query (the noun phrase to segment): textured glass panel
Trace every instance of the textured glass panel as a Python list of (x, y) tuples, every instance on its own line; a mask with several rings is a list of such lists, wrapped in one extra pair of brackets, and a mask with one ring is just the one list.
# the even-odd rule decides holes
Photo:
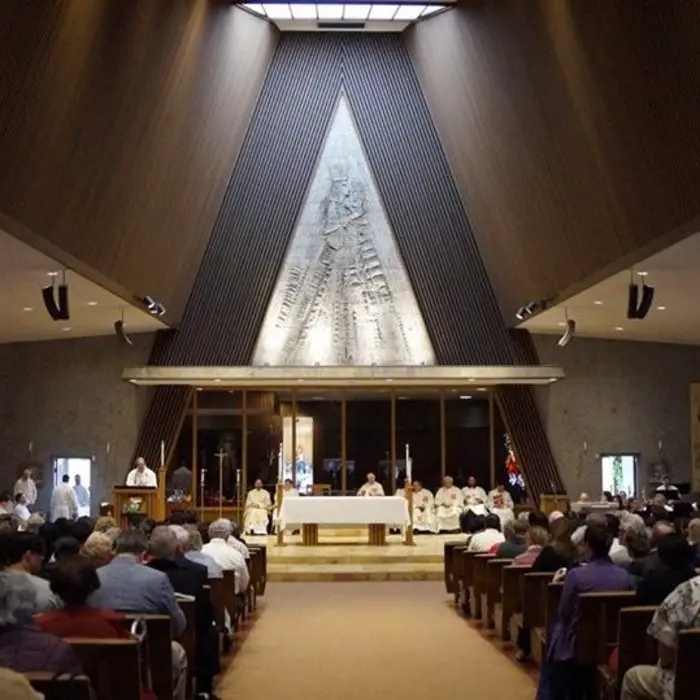
[(391, 365), (434, 364), (433, 350), (408, 277), (375, 185), (346, 100), (342, 96), (334, 116), (265, 318), (253, 359), (255, 365)]

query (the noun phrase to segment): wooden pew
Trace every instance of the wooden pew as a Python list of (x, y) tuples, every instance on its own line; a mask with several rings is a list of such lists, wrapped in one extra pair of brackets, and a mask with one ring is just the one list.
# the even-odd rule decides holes
[(259, 575), (256, 582), (256, 596), (264, 597), (267, 581), (267, 549), (266, 545), (256, 545), (255, 549), (259, 551), (260, 560), (259, 569)]
[(225, 628), (225, 612), (226, 606), (224, 590), (225, 586), (223, 578), (219, 579), (209, 579), (209, 583), (211, 600), (214, 611), (215, 622), (220, 633), (223, 633)]
[(461, 577), (458, 583), (460, 594), (460, 603), (463, 614), (468, 617), (473, 616), (474, 609), (472, 600), (473, 596), (474, 559), (476, 553), (467, 551), (466, 548), (462, 551)]
[(523, 615), (522, 626), (530, 631), (532, 652), (533, 658), (537, 663), (541, 662), (543, 652), (542, 643), (546, 627), (546, 615), (547, 585), (553, 580), (554, 572), (531, 572), (524, 575), (523, 588)]
[(505, 567), (512, 564), (513, 559), (499, 558), (494, 558), (487, 561), (486, 572), (486, 589), (482, 599), (482, 623), (486, 629), (490, 629), (494, 627), (494, 618), (496, 604), (501, 601), (502, 589), (502, 573)]
[(680, 631), (675, 663), (675, 687), (674, 700), (697, 700), (699, 694), (698, 667), (700, 656), (700, 628)]
[(487, 565), (489, 560), (497, 558), (495, 554), (485, 553), (477, 553), (474, 558), (473, 591), (473, 599), (474, 605), (472, 612), (474, 619), (481, 621), (482, 617), (482, 608), (483, 598), (486, 592), (486, 585)]
[(456, 544), (451, 550), (452, 554), (451, 573), (451, 592), (452, 592), (455, 605), (459, 605), (461, 591), (459, 583), (462, 579), (462, 566), (463, 560), (462, 555), (466, 549), (466, 545), (460, 544)]
[(172, 635), (171, 620), (169, 615), (137, 613), (125, 613), (126, 620), (142, 620), (146, 627), (146, 636), (143, 641), (145, 656), (150, 671), (151, 687), (159, 700), (172, 700), (173, 692), (172, 653)]
[(520, 566), (511, 564), (502, 568), (502, 586), (501, 601), (496, 603), (494, 610), (494, 620), (497, 635), (504, 641), (515, 641), (517, 637), (517, 629), (522, 623), (522, 594), (524, 574), (531, 571), (531, 566)]
[(223, 571), (223, 598), (225, 607), (229, 614), (234, 631), (238, 631), (240, 624), (240, 618), (242, 610), (236, 595), (235, 575), (235, 571), (231, 570)]
[(186, 622), (186, 627), (182, 634), (178, 636), (176, 640), (182, 645), (187, 657), (188, 665), (188, 688), (196, 666), (196, 621), (195, 614), (196, 604), (194, 600), (184, 600), (178, 599), (178, 603), (185, 616)]
[(446, 592), (454, 595), (456, 584), (454, 574), (454, 549), (458, 546), (463, 547), (465, 546), (463, 542), (453, 542), (444, 542), (444, 581)]
[(85, 674), (89, 679), (96, 696), (100, 700), (121, 700), (140, 697), (142, 672), (141, 665), (141, 652), (140, 645), (136, 640), (110, 639), (68, 638), (64, 640), (71, 645)]
[(46, 700), (91, 700), (90, 687), (90, 679), (84, 675), (76, 676), (71, 678), (68, 674), (63, 674), (57, 677), (55, 673), (39, 672), (22, 673), (35, 690), (43, 695)]
[(576, 641), (576, 662), (581, 665), (592, 666), (605, 665), (618, 640), (618, 628), (621, 609), (632, 604), (635, 596), (634, 591), (610, 591), (608, 592), (595, 592), (580, 594), (578, 602), (578, 627)]

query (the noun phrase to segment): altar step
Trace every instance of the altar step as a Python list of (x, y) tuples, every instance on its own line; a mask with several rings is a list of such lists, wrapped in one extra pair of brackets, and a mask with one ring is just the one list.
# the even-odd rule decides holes
[(418, 551), (414, 548), (400, 546), (380, 547), (363, 547), (350, 545), (341, 549), (347, 551), (339, 551), (339, 547), (332, 548), (321, 545), (314, 547), (295, 547), (291, 545), (282, 549), (268, 550), (268, 563), (289, 566), (317, 566), (324, 567), (348, 565), (401, 564), (421, 565), (426, 564), (441, 564), (443, 560), (443, 555), (431, 552), (425, 553)]
[(330, 565), (326, 563), (304, 564), (274, 563), (268, 564), (268, 582), (335, 582), (368, 581), (439, 581), (443, 579), (444, 570), (443, 563), (417, 561), (396, 563), (385, 561), (376, 563), (349, 563)]

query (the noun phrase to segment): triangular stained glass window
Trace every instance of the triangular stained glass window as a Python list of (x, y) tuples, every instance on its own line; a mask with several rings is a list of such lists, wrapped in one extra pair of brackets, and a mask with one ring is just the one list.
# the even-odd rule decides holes
[(289, 366), (408, 365), (434, 364), (434, 352), (412, 288), (381, 201), (345, 97), (341, 95), (334, 115), (265, 317), (253, 358), (253, 365)]

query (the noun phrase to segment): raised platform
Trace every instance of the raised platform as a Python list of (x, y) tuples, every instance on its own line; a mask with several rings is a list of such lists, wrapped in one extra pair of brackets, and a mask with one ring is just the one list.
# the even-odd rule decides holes
[(388, 535), (386, 547), (368, 546), (366, 530), (322, 529), (320, 535), (320, 545), (312, 547), (302, 546), (300, 536), (287, 536), (282, 547), (277, 546), (276, 537), (246, 537), (251, 544), (267, 544), (268, 581), (277, 582), (380, 581), (409, 581), (442, 580), (444, 541), (462, 541), (462, 537), (454, 535), (420, 535), (415, 537), (415, 545), (411, 547), (405, 546), (401, 537), (396, 535)]

